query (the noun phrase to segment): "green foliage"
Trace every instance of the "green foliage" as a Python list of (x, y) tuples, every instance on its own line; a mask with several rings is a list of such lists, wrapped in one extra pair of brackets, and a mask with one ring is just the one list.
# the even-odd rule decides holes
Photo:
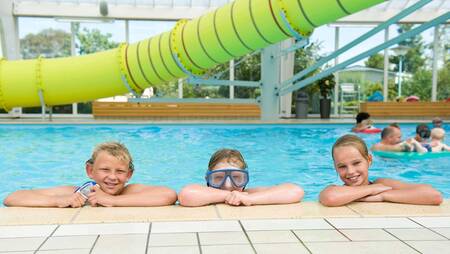
[(445, 99), (450, 98), (450, 61), (447, 61), (445, 66), (439, 71), (438, 76), (438, 89), (437, 94), (438, 100), (442, 100)]
[[(425, 43), (421, 34), (415, 36), (405, 40), (399, 43), (399, 45), (410, 47), (410, 48), (404, 58), (403, 63), (403, 71), (407, 72), (414, 73), (419, 69), (425, 67), (426, 60), (424, 52), (425, 48)], [(409, 24), (400, 24), (398, 31), (401, 34), (409, 31), (413, 29), (413, 25)], [(399, 71), (399, 56), (392, 56), (389, 61), (397, 65), (394, 71)]]
[(317, 81), (317, 84), (319, 88), (321, 94), (323, 98), (327, 99), (328, 97), (332, 92), (336, 84), (335, 78), (333, 74), (330, 75), (325, 77)]
[(403, 84), (402, 91), (402, 95), (406, 96), (410, 96), (413, 95), (417, 96), (421, 99), (419, 100), (425, 101), (430, 100), (431, 96), (432, 71), (421, 68), (416, 71), (413, 76), (411, 80), (406, 80)]
[(71, 38), (70, 34), (62, 30), (57, 30), (51, 28), (45, 29), (35, 34), (27, 34), (24, 38), (20, 40), (20, 49), (23, 59), (33, 59), (42, 56), (46, 58), (52, 58), (70, 56), (71, 42)]
[(365, 61), (365, 66), (367, 67), (379, 69), (384, 69), (384, 56), (381, 54), (375, 54), (371, 56), (370, 56), (366, 62)]
[[(368, 97), (372, 95), (377, 91), (381, 91), (379, 92), (383, 93), (383, 84), (379, 83), (373, 83), (366, 86), (365, 95), (365, 97)], [(396, 86), (393, 80), (389, 80), (388, 85), (388, 100), (393, 100), (396, 98), (397, 94)]]
[(83, 55), (111, 49), (118, 47), (119, 43), (115, 42), (111, 40), (112, 35), (110, 33), (102, 34), (99, 29), (90, 29), (84, 28), (80, 31), (80, 24), (75, 22), (75, 28), (77, 41), (77, 46), (80, 55)]

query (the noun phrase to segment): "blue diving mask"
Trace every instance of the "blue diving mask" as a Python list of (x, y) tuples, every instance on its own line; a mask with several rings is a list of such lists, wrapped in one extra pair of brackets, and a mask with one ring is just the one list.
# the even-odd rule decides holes
[(214, 188), (221, 189), (224, 185), (228, 178), (234, 187), (241, 188), (245, 188), (249, 181), (249, 175), (247, 170), (235, 169), (218, 169), (216, 170), (208, 170), (205, 177), (208, 187), (212, 187)]

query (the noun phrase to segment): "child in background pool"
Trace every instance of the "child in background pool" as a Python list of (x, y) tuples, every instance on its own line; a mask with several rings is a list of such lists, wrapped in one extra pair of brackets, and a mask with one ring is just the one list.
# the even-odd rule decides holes
[(344, 182), (343, 186), (330, 185), (323, 190), (320, 194), (320, 202), (326, 206), (340, 206), (345, 205), (354, 201), (379, 202), (385, 201), (399, 203), (425, 205), (438, 205), (442, 203), (442, 197), (441, 193), (430, 186), (431, 185), (405, 183), (400, 181), (386, 178), (379, 178), (374, 183), (370, 182), (368, 178), (368, 170), (372, 162), (372, 157), (368, 152), (365, 142), (359, 137), (352, 135), (345, 135), (338, 139), (333, 146), (332, 151), (332, 155), (334, 162), (334, 166), (340, 178)]
[(45, 189), (25, 190), (20, 190), (13, 193), (6, 197), (4, 201), (5, 206), (42, 207), (81, 207), (87, 202), (92, 206), (158, 206), (171, 205), (175, 203), (177, 199), (175, 191), (166, 187), (152, 186), (148, 186), (140, 184), (126, 184), (133, 174), (134, 170), (133, 162), (128, 150), (124, 145), (116, 142), (98, 144), (95, 148), (91, 157), (86, 163), (86, 174), (98, 184), (93, 186), (90, 193), (88, 192), (87, 197), (76, 191), (77, 186), (62, 186)]
[[(208, 186), (195, 184), (189, 185), (184, 187), (179, 194), (179, 199), (180, 205), (193, 207), (219, 203), (224, 203), (235, 206), (243, 205), (248, 206), (252, 205), (275, 204), (284, 204), (300, 202), (304, 196), (304, 192), (302, 188), (296, 185), (287, 183), (269, 187), (262, 187), (247, 189), (245, 188), (249, 180), (249, 174), (247, 170), (247, 166), (240, 152), (236, 150), (228, 149), (222, 149), (215, 152), (210, 159), (207, 172), (205, 178)], [(268, 176), (271, 172), (267, 172)]]
[(371, 120), (370, 119), (370, 114), (366, 112), (361, 112), (357, 114), (356, 119), (355, 117), (356, 122), (355, 126), (352, 128), (352, 132), (362, 132), (366, 130), (371, 129), (373, 128), (372, 124), (373, 124)]
[(431, 140), (430, 145), (433, 153), (434, 152), (439, 152), (446, 151), (450, 151), (450, 146), (447, 145), (443, 143), (445, 136), (445, 130), (441, 128), (433, 128), (431, 131)]

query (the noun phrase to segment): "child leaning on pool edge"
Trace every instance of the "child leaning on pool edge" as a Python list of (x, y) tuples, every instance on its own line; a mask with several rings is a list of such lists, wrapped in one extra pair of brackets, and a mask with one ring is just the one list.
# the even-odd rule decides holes
[(4, 201), (5, 206), (42, 207), (80, 207), (87, 203), (93, 206), (158, 206), (171, 205), (175, 203), (177, 198), (175, 191), (166, 187), (154, 186), (150, 186), (139, 184), (126, 184), (132, 176), (134, 171), (133, 160), (127, 148), (122, 144), (115, 142), (103, 143), (96, 146), (90, 159), (87, 161), (85, 167), (87, 176), (97, 183), (91, 190), (86, 199), (80, 192), (76, 192), (77, 186), (63, 186), (44, 189), (26, 190), (20, 190), (13, 193), (6, 197)]
[(377, 202), (387, 201), (388, 202), (424, 205), (438, 205), (442, 203), (443, 199), (441, 193), (430, 186), (431, 185), (405, 183), (400, 181), (386, 178), (379, 178), (373, 183), (368, 180), (368, 170), (372, 162), (372, 157), (368, 152), (365, 142), (359, 137), (352, 135), (345, 135), (338, 139), (333, 146), (332, 151), (332, 155), (334, 162), (334, 166), (340, 178), (344, 182), (344, 186), (331, 185), (325, 188), (320, 194), (320, 202), (326, 206), (340, 206), (345, 205), (354, 201)]
[(196, 184), (185, 186), (178, 195), (180, 205), (193, 207), (219, 203), (224, 203), (235, 206), (243, 205), (248, 206), (252, 205), (275, 204), (284, 204), (300, 202), (304, 196), (304, 192), (302, 188), (294, 184), (286, 183), (270, 187), (261, 187), (245, 189), (249, 179), (249, 175), (246, 164), (243, 157), (239, 151), (230, 149), (222, 149), (215, 152), (210, 159), (207, 172), (205, 178), (208, 186)]

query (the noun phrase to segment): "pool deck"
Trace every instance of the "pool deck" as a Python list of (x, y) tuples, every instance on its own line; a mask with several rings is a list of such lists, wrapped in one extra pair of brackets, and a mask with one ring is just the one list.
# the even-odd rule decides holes
[(332, 208), (323, 206), (316, 202), (303, 202), (298, 204), (243, 207), (233, 207), (221, 204), (195, 208), (176, 206), (145, 208), (99, 208), (85, 207), (76, 209), (40, 208), (0, 208), (0, 253), (176, 253), (317, 253), (450, 253), (450, 200), (445, 200), (441, 206), (422, 206), (387, 203), (353, 203), (347, 206)]

